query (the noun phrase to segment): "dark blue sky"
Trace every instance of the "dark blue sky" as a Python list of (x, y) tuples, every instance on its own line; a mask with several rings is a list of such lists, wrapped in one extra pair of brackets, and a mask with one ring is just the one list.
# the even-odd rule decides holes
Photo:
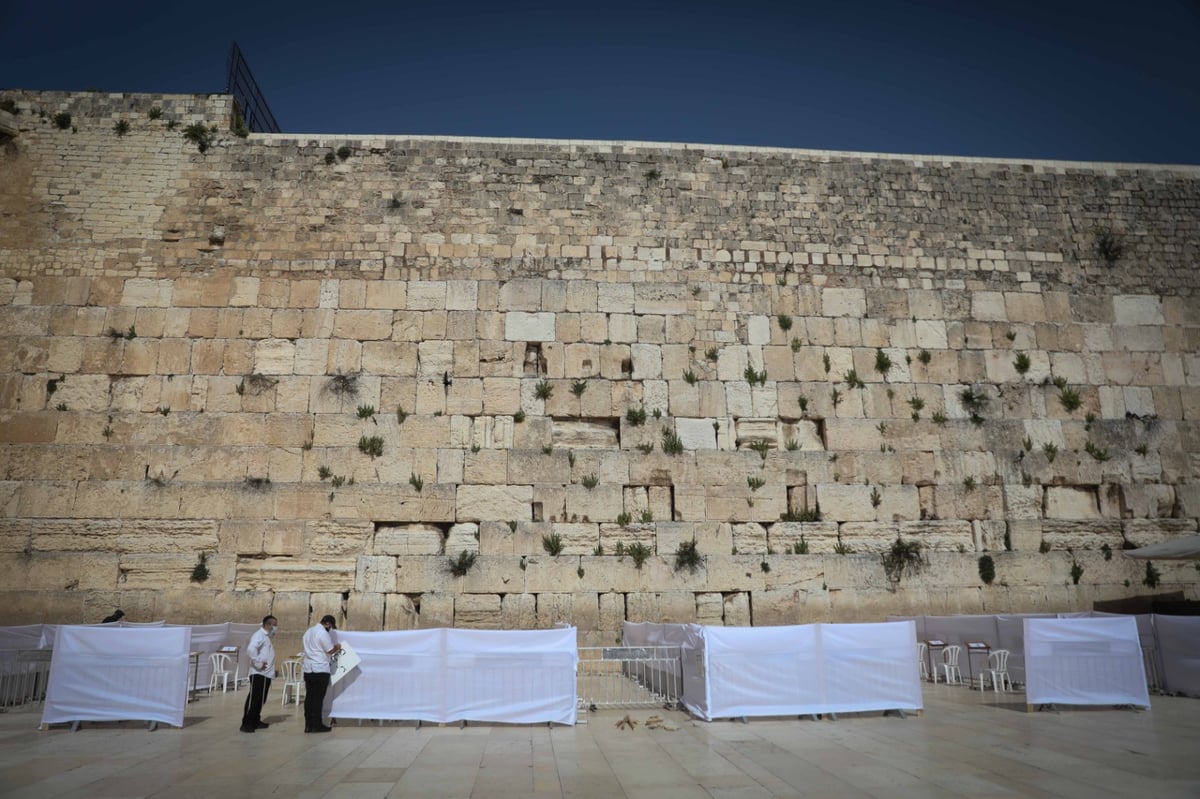
[(666, 141), (867, 151), (1138, 162), (1200, 163), (1200, 0), (1058, 0), (989, 2), (972, 0), (783, 2), (693, 0), (687, 3), (474, 2), (317, 3), (205, 3), (0, 0), (0, 88), (14, 88), (199, 93), (223, 90), (229, 41), (237, 38), (284, 132), (416, 134)]

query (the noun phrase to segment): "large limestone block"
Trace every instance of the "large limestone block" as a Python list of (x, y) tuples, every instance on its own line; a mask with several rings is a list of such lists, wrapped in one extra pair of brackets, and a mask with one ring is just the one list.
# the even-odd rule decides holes
[(710, 592), (695, 593), (695, 611), (696, 623), (701, 625), (720, 626), (724, 624), (724, 601), (722, 593)]
[(347, 602), (345, 629), (375, 632), (384, 629), (385, 612), (385, 594), (379, 593), (356, 593), (351, 595)]
[(297, 345), (292, 341), (285, 339), (265, 339), (256, 343), (254, 348), (253, 363), (253, 373), (267, 375), (292, 374), (297, 362)]
[(421, 596), (419, 611), (419, 628), (424, 629), (433, 629), (454, 626), (454, 595), (446, 593), (426, 593)]
[(717, 430), (714, 426), (715, 420), (707, 418), (677, 418), (675, 422), (675, 430), (686, 450), (717, 450)]
[(536, 622), (536, 596), (528, 593), (513, 593), (504, 595), (502, 599), (502, 629), (534, 629)]
[(238, 559), (236, 577), (237, 589), (245, 590), (349, 592), (354, 588), (357, 562), (354, 558), (323, 558), (316, 560), (272, 557), (263, 559)]
[(850, 485), (838, 483), (820, 483), (815, 486), (817, 500), (823, 519), (831, 521), (847, 522), (852, 521), (874, 521), (876, 517), (876, 510), (871, 501), (871, 486), (861, 485)]
[(574, 595), (570, 593), (560, 593), (546, 592), (537, 594), (536, 599), (536, 618), (535, 625), (537, 629), (550, 629), (562, 624), (574, 625), (573, 605)]
[(1197, 519), (1188, 519), (1162, 518), (1158, 519), (1125, 519), (1122, 524), (1123, 534), (1125, 540), (1140, 547), (1153, 545), (1178, 537), (1195, 535), (1197, 531)]
[(479, 524), (472, 522), (453, 524), (448, 532), (445, 544), (445, 552), (455, 554), (464, 551), (479, 553), (480, 549), (480, 543)]
[(797, 547), (806, 547), (809, 554), (825, 554), (834, 552), (838, 542), (839, 525), (835, 522), (778, 522), (769, 526), (767, 530), (767, 542), (770, 549), (777, 553), (795, 552)]
[(306, 524), (304, 533), (307, 551), (315, 558), (320, 558), (358, 555), (368, 552), (374, 528), (371, 522), (348, 522), (314, 521)]
[(1047, 486), (1045, 496), (1045, 515), (1047, 519), (1099, 519), (1100, 515), (1096, 489), (1090, 486)]
[(640, 543), (654, 549), (657, 543), (656, 527), (654, 523), (641, 523), (635, 522), (622, 527), (620, 525), (608, 523), (599, 525), (599, 543), (606, 555), (614, 555), (622, 548), (627, 549), (631, 544)]
[(417, 594), (432, 592), (443, 593), (449, 591), (452, 585), (456, 585), (463, 579), (451, 575), (448, 563), (449, 558), (440, 556), (397, 556), (396, 586), (395, 590), (400, 593)]
[(599, 528), (598, 524), (570, 523), (554, 523), (552, 527), (551, 536), (557, 535), (561, 545), (561, 553), (567, 555), (592, 555), (599, 543)]
[(454, 606), (454, 621), (455, 627), (466, 629), (503, 629), (502, 623), (501, 598), (498, 594), (460, 594), (455, 597)]
[(531, 519), (532, 486), (526, 485), (493, 486), (489, 485), (462, 485), (457, 488), (455, 510), (458, 521), (481, 521), (504, 520), (527, 521)]
[(553, 423), (553, 446), (569, 449), (609, 449), (618, 447), (618, 429), (606, 423), (555, 419)]
[(492, 593), (503, 594), (508, 592), (525, 590), (524, 574), (519, 558), (511, 557), (481, 556), (462, 579), (457, 581), (459, 591), (465, 593)]
[(49, 519), (32, 521), (3, 520), (0, 524), (0, 529), (18, 526), (30, 534), (34, 551), (108, 551), (145, 554), (191, 553), (202, 551), (214, 552), (218, 547), (217, 523), (210, 520), (181, 520), (177, 521), (125, 519), (117, 520)]
[(894, 528), (894, 534), (905, 540), (916, 540), (921, 543), (925, 552), (956, 552), (965, 551), (970, 552), (975, 550), (975, 530), (972, 522), (963, 520), (920, 520), (905, 522)]
[(395, 557), (376, 555), (362, 555), (357, 560), (355, 587), (355, 592), (386, 593), (394, 591), (396, 583), (396, 561)]
[(416, 629), (419, 623), (417, 608), (410, 596), (403, 594), (386, 594), (385, 599), (385, 611), (382, 630), (407, 630)]
[(732, 524), (733, 550), (742, 555), (751, 554), (766, 554), (768, 550), (767, 530), (760, 524), (756, 523)]
[(827, 317), (851, 317), (860, 318), (866, 316), (866, 300), (864, 290), (853, 288), (823, 288), (821, 296), (822, 305), (821, 314)]
[(1115, 321), (1119, 325), (1163, 325), (1165, 322), (1161, 297), (1154, 295), (1119, 295), (1112, 298)]
[(1048, 519), (1042, 523), (1042, 540), (1055, 550), (1098, 550), (1106, 543), (1114, 553), (1121, 549), (1123, 542), (1121, 521), (1117, 520), (1104, 520), (1096, 519), (1085, 521)]
[(566, 502), (566, 513), (569, 519), (598, 522), (615, 520), (623, 510), (622, 485), (603, 482), (593, 488), (588, 488), (583, 485), (571, 485), (567, 487)]
[(548, 342), (556, 340), (555, 326), (556, 314), (552, 313), (530, 313), (518, 311), (513, 311), (505, 314), (505, 340), (510, 341), (533, 341)]
[(686, 293), (684, 286), (676, 283), (638, 283), (633, 285), (634, 291), (634, 311), (638, 314), (661, 314), (666, 315), (685, 314), (689, 312), (689, 299)]

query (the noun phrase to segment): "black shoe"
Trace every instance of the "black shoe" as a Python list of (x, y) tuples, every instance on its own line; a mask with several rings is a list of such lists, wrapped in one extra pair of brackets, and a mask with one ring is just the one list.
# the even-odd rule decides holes
[(254, 733), (257, 729), (253, 727), (241, 726), (240, 731), (244, 733)]
[(332, 728), (327, 726), (317, 727), (319, 728), (307, 729), (304, 731), (307, 733), (327, 733), (332, 731)]
[(270, 724), (265, 722), (260, 721), (256, 723), (256, 729), (266, 729), (270, 727)]

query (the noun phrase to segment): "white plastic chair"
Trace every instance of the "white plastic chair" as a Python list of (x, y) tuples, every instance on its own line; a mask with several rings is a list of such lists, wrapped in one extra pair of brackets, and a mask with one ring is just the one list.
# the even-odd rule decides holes
[(918, 656), (921, 678), (925, 680), (929, 680), (929, 672), (927, 659), (928, 657), (928, 645), (923, 642), (918, 642)]
[(210, 657), (212, 668), (209, 686), (209, 693), (214, 692), (217, 682), (221, 683), (222, 692), (226, 692), (229, 681), (233, 679), (236, 691), (236, 675), (229, 656), (222, 653), (212, 653)]
[(291, 689), (294, 702), (299, 705), (301, 698), (301, 689), (303, 685), (302, 674), (302, 660), (289, 659), (284, 661), (282, 665), (283, 681), (282, 700), (281, 704), (286, 704), (288, 700), (289, 687)]
[(945, 647), (942, 654), (943, 660), (942, 668), (944, 672), (947, 684), (962, 684), (962, 678), (959, 666), (959, 659), (961, 652), (961, 647), (957, 645), (950, 645)]
[[(1013, 684), (1007, 669), (1007, 665), (1010, 652), (1000, 648), (990, 653), (988, 657), (988, 669), (993, 685), (994, 690), (998, 693), (1002, 690), (1001, 686), (1005, 686), (1003, 690), (1008, 691), (1013, 690)], [(981, 672), (981, 688), (987, 687), (982, 684), (983, 676)]]

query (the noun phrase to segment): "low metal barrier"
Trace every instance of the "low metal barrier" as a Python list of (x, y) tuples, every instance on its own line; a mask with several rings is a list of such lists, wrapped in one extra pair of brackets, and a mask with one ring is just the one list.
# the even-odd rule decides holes
[(13, 657), (0, 660), (0, 707), (14, 707), (44, 701), (50, 666), (51, 650), (19, 650)]
[(580, 647), (577, 671), (577, 692), (580, 709), (651, 707), (679, 704), (683, 691), (680, 646), (647, 646), (643, 647)]

